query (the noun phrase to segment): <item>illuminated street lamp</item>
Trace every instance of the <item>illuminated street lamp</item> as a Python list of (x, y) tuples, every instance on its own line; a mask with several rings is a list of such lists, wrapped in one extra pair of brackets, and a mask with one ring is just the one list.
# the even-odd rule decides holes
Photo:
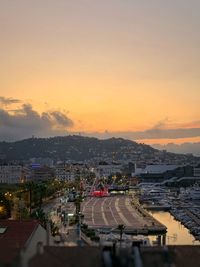
[(4, 218), (6, 216), (7, 212), (5, 206), (0, 206), (0, 218)]
[(11, 199), (12, 195), (10, 192), (7, 192), (4, 194), (6, 198)]

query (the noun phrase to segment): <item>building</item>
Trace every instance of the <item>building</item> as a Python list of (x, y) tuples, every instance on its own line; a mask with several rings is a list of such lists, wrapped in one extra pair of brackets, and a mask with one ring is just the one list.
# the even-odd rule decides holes
[(143, 247), (136, 243), (131, 248), (123, 247), (115, 247), (117, 245), (100, 247), (46, 247), (33, 257), (30, 261), (28, 267), (41, 267), (45, 266), (52, 267), (61, 267), (65, 266), (72, 267), (116, 267), (114, 266), (123, 267), (128, 267), (132, 266), (137, 267), (173, 267), (171, 266), (178, 267), (200, 266), (200, 246), (171, 246)]
[(65, 266), (72, 267), (102, 267), (103, 265), (101, 250), (99, 247), (92, 247), (88, 246), (82, 247), (51, 247), (45, 246), (42, 251), (34, 256), (30, 261), (28, 267), (42, 267), (46, 266), (51, 267), (61, 267)]
[(5, 267), (14, 266), (18, 266), (23, 267), (27, 266), (27, 261), (35, 255), (37, 250), (38, 244), (51, 244), (51, 236), (47, 232), (37, 221), (33, 220), (26, 221), (10, 220), (0, 220), (0, 266), (7, 266)]
[(194, 176), (196, 177), (200, 177), (200, 163), (198, 166), (194, 167)]
[(132, 173), (133, 176), (136, 176), (140, 174), (160, 174), (165, 172), (168, 171), (174, 170), (178, 168), (178, 166), (176, 165), (160, 164), (151, 164), (153, 165), (148, 165), (143, 168), (137, 168), (137, 166), (135, 166), (135, 173)]
[(58, 164), (57, 166), (56, 164), (55, 170), (55, 174), (57, 179), (67, 181), (74, 181), (76, 176), (76, 175), (73, 169), (71, 164)]
[(133, 173), (132, 174), (133, 177), (139, 177), (139, 181), (142, 182), (161, 182), (166, 179), (172, 178), (174, 174), (173, 173), (178, 167), (177, 165), (159, 164), (151, 164), (153, 165), (148, 165), (142, 168), (135, 168), (135, 172)]
[(46, 181), (50, 179), (55, 178), (55, 173), (54, 169), (47, 166), (40, 167), (42, 166), (38, 165), (32, 165), (29, 169), (29, 173), (27, 175), (28, 178), (25, 180), (38, 181)]
[(54, 162), (53, 159), (49, 158), (31, 158), (30, 161), (32, 164), (39, 164), (41, 166), (45, 166), (52, 167), (54, 166)]
[(115, 175), (117, 173), (121, 173), (122, 171), (123, 166), (120, 164), (109, 164), (105, 162), (100, 162), (95, 169), (95, 174), (96, 172), (97, 177), (107, 177), (111, 175)]
[(10, 184), (19, 183), (21, 178), (22, 170), (22, 166), (18, 165), (1, 165), (0, 168), (0, 183), (8, 183)]

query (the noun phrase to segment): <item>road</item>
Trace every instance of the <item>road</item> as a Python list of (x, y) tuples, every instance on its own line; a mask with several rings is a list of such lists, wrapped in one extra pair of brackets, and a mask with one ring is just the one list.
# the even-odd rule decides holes
[[(109, 231), (114, 231), (122, 223), (125, 227), (125, 233), (134, 234), (147, 234), (151, 232), (162, 233), (166, 228), (157, 221), (150, 215), (139, 207), (131, 204), (131, 200), (132, 200), (130, 196), (111, 196), (107, 197), (98, 198), (92, 197), (88, 198), (81, 203), (81, 211), (84, 215), (84, 219), (83, 223), (85, 223), (91, 228)], [(67, 243), (77, 243), (78, 237), (77, 231), (75, 227), (64, 227), (59, 216), (56, 211), (59, 206), (61, 205), (61, 210), (69, 214), (75, 212), (75, 206), (73, 202), (71, 203), (61, 204), (57, 198), (53, 203), (49, 204), (46, 210), (49, 212), (51, 218), (56, 224), (59, 228), (59, 231), (65, 244)]]
[(44, 206), (43, 208), (46, 213), (48, 213), (49, 218), (58, 226), (62, 242), (62, 245), (67, 246), (76, 246), (77, 244), (78, 237), (77, 230), (76, 226), (71, 226), (67, 225), (65, 227), (63, 223), (61, 220), (60, 214), (61, 213), (57, 214), (57, 210), (60, 206), (61, 207), (61, 211), (65, 211), (68, 214), (73, 214), (75, 211), (75, 206), (73, 202), (70, 202), (63, 204), (60, 203), (60, 197), (54, 199)]
[(89, 198), (82, 203), (82, 212), (84, 215), (84, 223), (88, 224), (91, 228), (102, 228), (100, 227), (116, 228), (120, 224), (125, 225), (126, 229), (142, 229), (145, 227), (150, 227), (159, 223), (153, 220), (153, 217), (145, 216), (140, 212), (131, 204), (131, 200), (129, 196), (113, 196), (111, 197), (97, 198), (93, 197)]

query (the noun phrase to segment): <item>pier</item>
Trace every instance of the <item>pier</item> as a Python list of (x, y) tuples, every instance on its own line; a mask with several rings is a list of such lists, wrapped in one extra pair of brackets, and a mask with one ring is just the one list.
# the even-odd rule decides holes
[(147, 210), (154, 211), (169, 211), (171, 208), (171, 206), (167, 205), (144, 205), (143, 208)]

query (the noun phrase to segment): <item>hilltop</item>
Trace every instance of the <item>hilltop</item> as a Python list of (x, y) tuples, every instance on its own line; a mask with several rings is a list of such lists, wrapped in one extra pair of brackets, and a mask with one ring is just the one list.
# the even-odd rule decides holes
[(172, 160), (178, 159), (191, 160), (195, 158), (191, 155), (180, 155), (157, 150), (148, 145), (136, 143), (136, 142), (119, 138), (113, 138), (102, 140), (96, 138), (73, 135), (68, 136), (45, 138), (33, 138), (12, 142), (0, 142), (0, 155), (6, 159), (11, 160), (24, 160), (36, 157), (45, 158), (51, 158), (57, 160), (77, 160), (104, 159), (109, 158), (114, 160), (125, 159), (130, 159), (135, 161), (157, 159), (161, 161), (165, 159)]

